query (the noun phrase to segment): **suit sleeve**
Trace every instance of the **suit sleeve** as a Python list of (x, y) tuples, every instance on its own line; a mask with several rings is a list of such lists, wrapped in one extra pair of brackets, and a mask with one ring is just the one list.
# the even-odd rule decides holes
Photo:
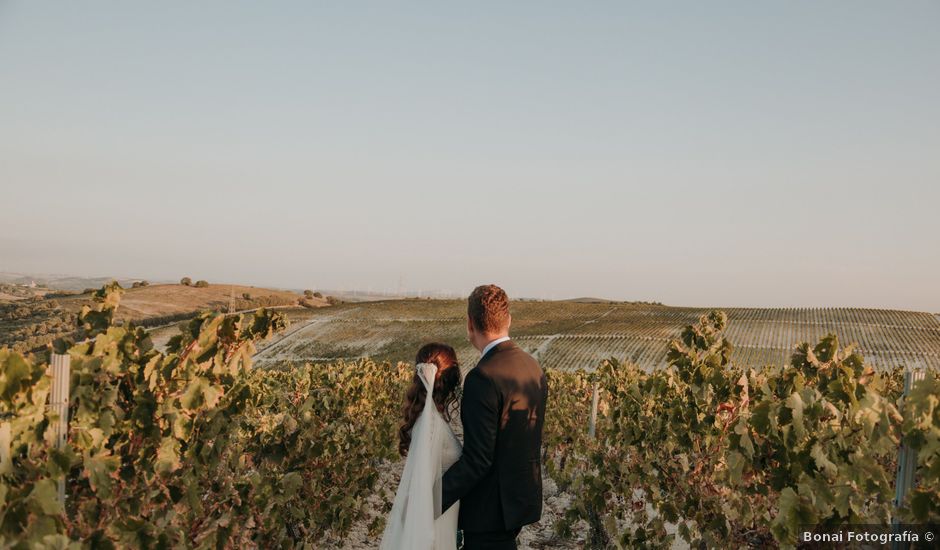
[(491, 381), (474, 369), (466, 378), (461, 406), (461, 417), (464, 433), (464, 444), (461, 457), (444, 473), (442, 485), (442, 514), (471, 490), (489, 471), (494, 460), (499, 419), (499, 398), (495, 387)]

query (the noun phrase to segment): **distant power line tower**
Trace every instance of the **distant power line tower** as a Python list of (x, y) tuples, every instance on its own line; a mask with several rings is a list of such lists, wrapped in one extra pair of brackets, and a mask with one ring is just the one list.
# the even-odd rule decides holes
[(398, 289), (397, 293), (400, 297), (403, 293), (403, 277), (404, 276), (400, 275), (398, 285)]

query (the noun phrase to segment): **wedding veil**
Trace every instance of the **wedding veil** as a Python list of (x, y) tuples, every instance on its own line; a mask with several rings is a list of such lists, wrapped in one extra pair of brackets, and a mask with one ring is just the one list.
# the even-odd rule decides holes
[(435, 364), (421, 363), (416, 366), (417, 374), (426, 388), (427, 394), (423, 410), (412, 428), (412, 436), (402, 477), (385, 528), (380, 548), (384, 550), (431, 550), (434, 545), (434, 519), (441, 515), (442, 490), (441, 481), (443, 472), (442, 457), (443, 439), (446, 435), (443, 418), (438, 414), (432, 397), (435, 378), (438, 369)]

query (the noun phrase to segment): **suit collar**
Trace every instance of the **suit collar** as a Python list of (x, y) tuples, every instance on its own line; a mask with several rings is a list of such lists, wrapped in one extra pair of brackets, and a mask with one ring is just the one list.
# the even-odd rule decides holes
[(492, 342), (484, 349), (484, 353), (481, 354), (479, 361), (482, 361), (496, 353), (510, 348), (515, 347), (515, 343), (507, 336), (505, 340), (501, 339), (497, 341)]
[(481, 359), (487, 355), (487, 353), (497, 346), (497, 345), (501, 343), (509, 340), (509, 335), (503, 337), (497, 338), (487, 343), (481, 352)]

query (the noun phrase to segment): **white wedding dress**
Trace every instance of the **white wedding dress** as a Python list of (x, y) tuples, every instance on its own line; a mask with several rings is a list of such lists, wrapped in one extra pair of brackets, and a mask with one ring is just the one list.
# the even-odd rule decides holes
[(450, 427), (436, 408), (431, 395), (437, 369), (435, 364), (421, 363), (415, 367), (427, 391), (425, 407), (412, 428), (412, 437), (404, 469), (391, 511), (388, 517), (380, 546), (380, 550), (456, 550), (456, 538), (459, 502), (455, 503), (441, 516), (441, 480), (444, 472), (457, 461), (461, 453), (461, 446)]

